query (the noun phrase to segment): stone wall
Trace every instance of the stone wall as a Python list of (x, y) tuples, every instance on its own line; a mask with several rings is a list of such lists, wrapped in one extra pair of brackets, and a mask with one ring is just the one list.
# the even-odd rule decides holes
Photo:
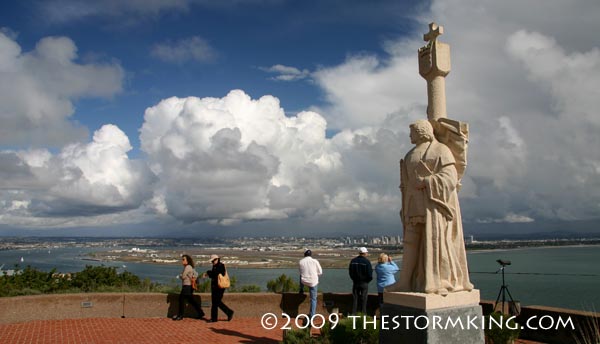
[[(177, 313), (178, 305), (178, 294), (140, 293), (81, 293), (79, 294), (57, 294), (0, 298), (0, 323), (25, 322), (35, 320), (48, 320), (53, 319), (119, 317), (136, 318), (170, 317)], [(279, 315), (284, 312), (292, 317), (309, 311), (308, 294), (286, 293), (282, 294), (268, 293), (226, 293), (222, 301), (235, 311), (236, 316), (245, 317), (260, 317), (268, 312)], [(325, 293), (318, 296), (318, 313), (327, 315), (335, 309), (340, 312), (345, 314), (351, 311), (352, 294)], [(210, 314), (210, 293), (201, 293), (195, 295), (206, 314)], [(369, 302), (369, 313), (374, 314), (377, 308), (376, 295), (370, 295)], [(195, 311), (190, 307), (186, 307), (185, 316), (196, 316)]]

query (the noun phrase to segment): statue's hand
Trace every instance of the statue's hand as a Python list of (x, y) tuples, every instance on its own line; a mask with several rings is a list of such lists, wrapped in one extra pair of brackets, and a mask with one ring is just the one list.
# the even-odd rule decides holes
[(416, 180), (415, 186), (417, 190), (423, 190), (425, 189), (427, 185), (426, 182), (426, 178), (421, 177), (417, 177)]

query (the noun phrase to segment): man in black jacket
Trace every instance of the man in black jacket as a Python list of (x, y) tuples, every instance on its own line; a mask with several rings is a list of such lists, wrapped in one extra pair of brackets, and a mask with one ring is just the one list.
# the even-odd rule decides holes
[(372, 278), (372, 273), (373, 271), (371, 263), (366, 257), (368, 255), (368, 251), (364, 246), (359, 249), (359, 255), (351, 260), (349, 267), (349, 275), (353, 282), (352, 295), (353, 293), (353, 304), (352, 313), (356, 314), (358, 308), (358, 304), (360, 301), (362, 313), (366, 316), (367, 312), (366, 310), (368, 295), (368, 285)]

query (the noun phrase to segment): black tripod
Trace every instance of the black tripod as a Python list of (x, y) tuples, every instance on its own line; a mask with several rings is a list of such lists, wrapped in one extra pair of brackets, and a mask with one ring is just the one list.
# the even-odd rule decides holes
[(505, 276), (504, 271), (506, 266), (511, 264), (511, 262), (506, 260), (498, 259), (497, 262), (502, 266), (496, 273), (502, 270), (502, 285), (500, 289), (496, 300), (494, 306), (494, 310), (496, 310), (499, 300), (502, 295), (502, 305), (501, 312), (504, 313), (506, 298), (506, 294), (508, 294), (509, 300), (509, 311), (510, 315), (517, 315), (521, 312), (517, 307), (513, 298), (509, 290), (507, 285), (505, 283)]

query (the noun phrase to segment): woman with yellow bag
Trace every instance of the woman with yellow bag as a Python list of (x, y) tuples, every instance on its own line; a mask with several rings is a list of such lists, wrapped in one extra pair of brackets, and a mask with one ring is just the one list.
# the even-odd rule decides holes
[(213, 265), (211, 270), (208, 271), (203, 275), (211, 278), (211, 299), (212, 303), (211, 310), (211, 318), (208, 322), (218, 322), (218, 309), (220, 308), (227, 316), (227, 320), (231, 321), (234, 311), (227, 307), (222, 301), (225, 289), (229, 287), (229, 278), (225, 266), (221, 263), (218, 255), (214, 254), (210, 256), (210, 261)]

